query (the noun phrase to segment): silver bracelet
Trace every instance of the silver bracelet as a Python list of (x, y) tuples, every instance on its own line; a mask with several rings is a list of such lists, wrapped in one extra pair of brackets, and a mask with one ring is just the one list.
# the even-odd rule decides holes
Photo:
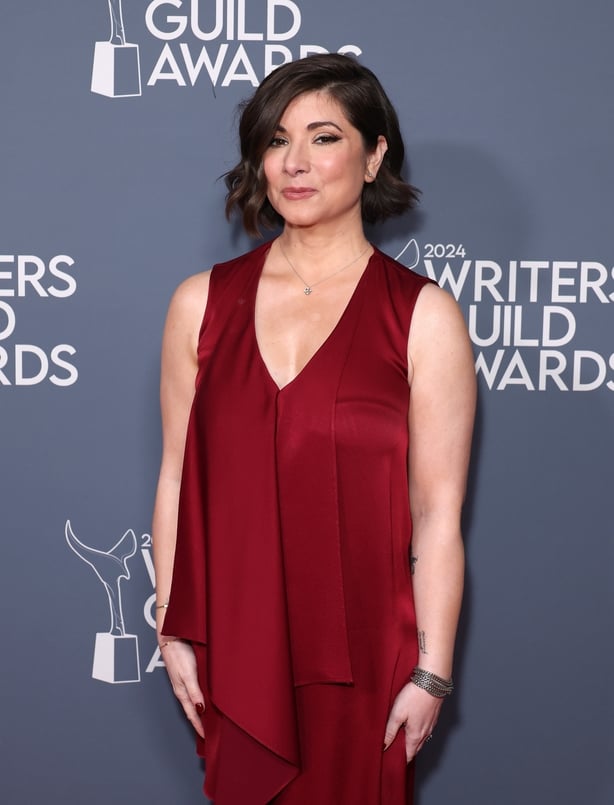
[(446, 680), (433, 673), (420, 668), (416, 666), (411, 673), (410, 680), (418, 687), (423, 689), (436, 698), (443, 698), (452, 694), (454, 687), (452, 679)]

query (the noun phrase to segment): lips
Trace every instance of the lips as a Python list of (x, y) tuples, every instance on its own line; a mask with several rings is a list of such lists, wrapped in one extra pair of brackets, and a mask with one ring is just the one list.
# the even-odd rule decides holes
[(282, 190), (282, 194), (287, 200), (294, 201), (303, 200), (309, 198), (317, 192), (314, 188), (306, 187), (287, 187)]

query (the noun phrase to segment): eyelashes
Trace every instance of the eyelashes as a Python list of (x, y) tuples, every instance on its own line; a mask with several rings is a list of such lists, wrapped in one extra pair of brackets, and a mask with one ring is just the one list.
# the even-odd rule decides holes
[[(339, 141), (341, 137), (334, 134), (319, 134), (314, 138), (313, 143), (319, 145), (326, 145), (333, 144)], [(279, 135), (272, 138), (269, 144), (269, 148), (280, 148), (290, 144), (287, 138)]]
[(321, 144), (329, 144), (337, 142), (341, 139), (339, 136), (331, 134), (322, 134), (317, 136), (314, 142)]

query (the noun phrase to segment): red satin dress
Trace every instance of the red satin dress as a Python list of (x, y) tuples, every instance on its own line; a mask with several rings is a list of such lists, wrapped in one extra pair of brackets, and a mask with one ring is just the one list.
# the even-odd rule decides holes
[(218, 805), (409, 805), (412, 801), (412, 767), (405, 764), (403, 729), (387, 751), (383, 752), (384, 730), (391, 704), (417, 662), (417, 637), (408, 552), (412, 533), (408, 492), (408, 423), (407, 340), (414, 304), (426, 280), (375, 249), (337, 326), (296, 378), (280, 390), (263, 363), (256, 338), (254, 311), (259, 278), (270, 243), (214, 268), (199, 340), (196, 391), (187, 433), (174, 572), (164, 631), (193, 641), (205, 703), (205, 739), (197, 745), (206, 762), (205, 792)]

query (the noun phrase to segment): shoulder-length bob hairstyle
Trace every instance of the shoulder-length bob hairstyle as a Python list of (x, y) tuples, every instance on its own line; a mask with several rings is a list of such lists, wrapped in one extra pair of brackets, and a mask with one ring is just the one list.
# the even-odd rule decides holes
[(388, 147), (375, 181), (364, 184), (362, 195), (362, 218), (369, 224), (404, 212), (417, 204), (419, 191), (400, 177), (405, 151), (396, 112), (375, 74), (350, 56), (338, 54), (315, 54), (305, 58), (282, 65), (264, 79), (251, 98), (242, 104), (239, 128), (241, 159), (224, 177), (228, 190), (226, 198), (226, 216), (230, 215), (236, 207), (240, 211), (244, 228), (250, 235), (260, 236), (260, 225), (270, 229), (282, 224), (283, 220), (269, 202), (262, 164), (264, 155), (276, 133), (279, 122), (288, 104), (301, 94), (311, 92), (326, 92), (342, 107), (349, 122), (361, 133), (367, 153), (374, 151), (380, 134), (385, 137)]

